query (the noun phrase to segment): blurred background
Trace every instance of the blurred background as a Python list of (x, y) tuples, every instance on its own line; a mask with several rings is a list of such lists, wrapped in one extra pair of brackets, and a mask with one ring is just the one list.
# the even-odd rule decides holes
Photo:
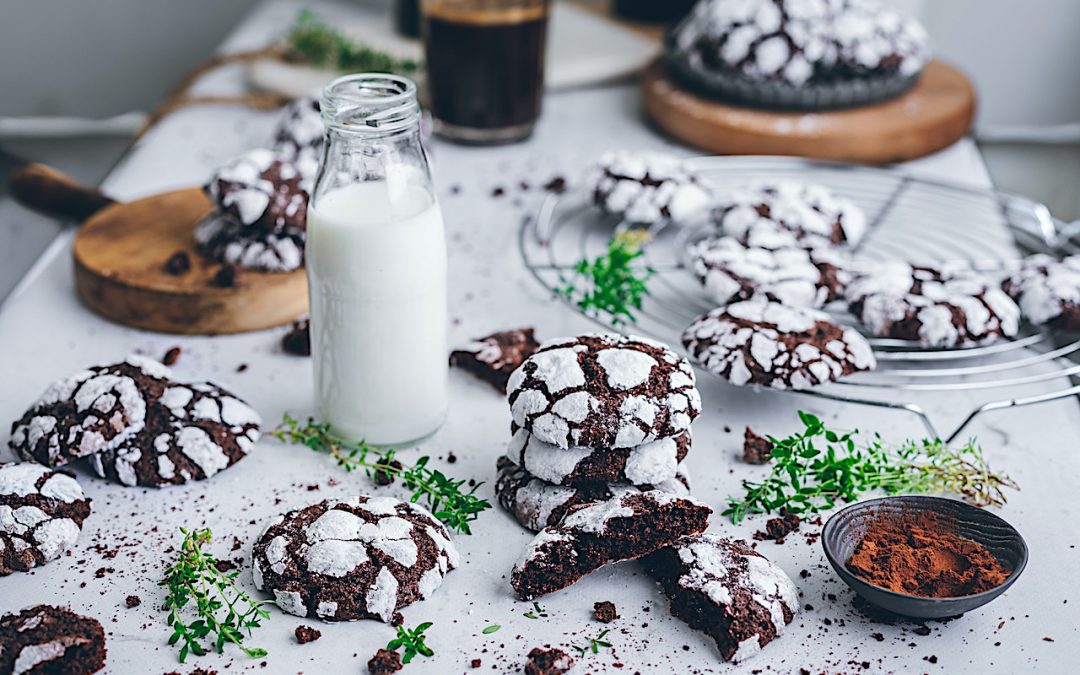
[[(136, 130), (182, 75), (206, 59), (258, 0), (36, 0), (32, 2), (4, 0), (0, 39), (0, 149), (27, 159), (49, 163), (85, 182), (98, 183), (129, 146)], [(1068, 221), (1080, 218), (1080, 95), (1075, 65), (1080, 62), (1080, 1), (1061, 0), (887, 0), (922, 19), (930, 33), (937, 56), (962, 68), (973, 80), (980, 96), (975, 135), (997, 187), (1045, 202), (1056, 215)], [(6, 294), (55, 234), (58, 225), (21, 209), (0, 193), (0, 299)], [(390, 0), (352, 0), (357, 3), (390, 9)], [(595, 5), (605, 0), (585, 0)]]

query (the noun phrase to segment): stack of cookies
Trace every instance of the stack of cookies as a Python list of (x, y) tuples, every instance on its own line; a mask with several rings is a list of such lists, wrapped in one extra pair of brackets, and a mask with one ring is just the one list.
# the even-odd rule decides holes
[(682, 463), (691, 446), (690, 423), (700, 413), (701, 403), (691, 365), (665, 346), (643, 338), (592, 334), (544, 342), (511, 376), (507, 387), (513, 420), (506, 456), (499, 459), (497, 490), (501, 504), (527, 528), (537, 530), (556, 524), (570, 507), (628, 493), (656, 489), (675, 494), (688, 493), (688, 475)]

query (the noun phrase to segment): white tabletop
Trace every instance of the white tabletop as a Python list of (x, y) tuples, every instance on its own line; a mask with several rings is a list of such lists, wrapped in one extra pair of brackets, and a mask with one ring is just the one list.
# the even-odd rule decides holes
[[(407, 673), (516, 672), (532, 646), (581, 644), (603, 627), (590, 618), (594, 601), (612, 600), (621, 614), (609, 637), (614, 648), (586, 657), (577, 672), (825, 671), (903, 672), (1067, 672), (1080, 654), (1080, 591), (1076, 582), (1080, 537), (1073, 491), (1080, 482), (1080, 417), (1072, 399), (987, 415), (970, 430), (980, 437), (995, 468), (1009, 472), (1023, 487), (999, 513), (1021, 530), (1031, 548), (1030, 565), (1012, 589), (993, 604), (948, 623), (929, 622), (929, 635), (916, 624), (878, 624), (852, 608), (853, 595), (828, 568), (819, 545), (795, 534), (783, 545), (765, 542), (757, 547), (794, 577), (808, 609), (761, 655), (738, 668), (723, 664), (709, 639), (669, 616), (666, 599), (634, 563), (611, 566), (542, 601), (549, 618), (530, 621), (509, 588), (508, 572), (531, 536), (497, 507), (481, 515), (471, 536), (455, 537), (464, 561), (432, 598), (403, 610), (409, 626), (433, 620), (428, 639), (437, 656), (412, 662)], [(404, 494), (400, 487), (376, 488), (361, 474), (346, 474), (325, 457), (266, 439), (249, 458), (207, 482), (162, 491), (117, 487), (78, 469), (81, 483), (95, 502), (81, 538), (70, 555), (33, 572), (0, 578), (0, 613), (41, 602), (62, 603), (100, 619), (107, 630), (110, 673), (146, 673), (203, 668), (272, 673), (364, 672), (363, 663), (393, 636), (392, 628), (376, 622), (321, 624), (322, 640), (299, 646), (291, 635), (298, 623), (316, 624), (273, 610), (271, 619), (250, 642), (270, 650), (264, 666), (234, 651), (193, 659), (179, 669), (170, 647), (158, 581), (184, 526), (212, 528), (220, 558), (242, 558), (246, 571), (253, 539), (270, 516), (316, 501), (358, 493)], [(535, 136), (527, 144), (475, 150), (436, 142), (433, 153), (450, 245), (452, 341), (457, 342), (500, 329), (532, 324), (543, 339), (594, 328), (552, 299), (528, 275), (517, 256), (516, 237), (522, 217), (535, 211), (540, 191), (518, 186), (572, 173), (605, 149), (671, 147), (643, 123), (633, 85), (551, 94)], [(158, 357), (175, 344), (183, 348), (175, 370), (181, 378), (215, 380), (249, 400), (273, 426), (286, 410), (301, 418), (313, 412), (310, 361), (280, 352), (280, 330), (216, 338), (171, 337), (129, 329), (103, 321), (78, 303), (73, 292), (69, 234), (61, 236), (0, 310), (0, 370), (7, 384), (0, 391), (0, 419), (15, 420), (49, 382), (88, 365), (116, 361), (134, 350)], [(810, 409), (837, 426), (875, 430), (894, 440), (923, 433), (915, 417), (782, 394), (736, 389), (701, 376), (706, 411), (695, 424), (695, 444), (689, 459), (695, 495), (720, 509), (741, 480), (763, 474), (737, 459), (745, 424), (778, 436), (796, 430), (796, 409)], [(108, 193), (122, 200), (202, 182), (215, 163), (266, 141), (274, 116), (226, 106), (179, 111), (149, 133), (103, 185)], [(419, 451), (453, 475), (487, 481), (480, 493), (490, 499), (494, 464), (506, 441), (509, 416), (505, 402), (485, 385), (454, 371), (450, 422)], [(909, 165), (909, 170), (988, 186), (987, 175), (973, 143), (965, 140), (935, 156)], [(286, 29), (299, 5), (275, 2), (259, 7), (225, 44), (226, 50), (255, 46)], [(935, 414), (961, 416), (971, 401), (962, 395), (925, 402)], [(736, 527), (717, 515), (712, 530), (744, 538), (763, 525), (760, 517)], [(238, 70), (209, 77), (203, 89), (236, 92), (242, 85)], [(138, 594), (143, 604), (128, 610), (125, 597)], [(479, 632), (493, 622), (503, 629), (486, 637)], [(348, 6), (328, 8), (325, 13), (360, 11)], [(254, 593), (247, 570), (239, 582)], [(481, 671), (468, 668), (473, 658), (481, 658)]]

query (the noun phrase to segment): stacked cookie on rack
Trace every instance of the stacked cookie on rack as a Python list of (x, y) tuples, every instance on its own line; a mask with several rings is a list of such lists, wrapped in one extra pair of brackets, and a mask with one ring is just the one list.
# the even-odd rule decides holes
[(702, 407), (691, 365), (662, 344), (641, 338), (605, 334), (548, 340), (513, 373), (507, 387), (513, 422), (506, 456), (499, 459), (497, 490), (501, 504), (524, 526), (535, 531), (557, 523), (570, 507), (628, 493), (656, 489), (675, 494), (687, 494), (689, 478), (682, 462), (691, 447), (690, 424)]

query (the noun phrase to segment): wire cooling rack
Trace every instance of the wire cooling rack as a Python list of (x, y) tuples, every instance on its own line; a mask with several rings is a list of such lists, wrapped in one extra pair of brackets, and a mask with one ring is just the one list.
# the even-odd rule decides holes
[[(900, 259), (915, 263), (966, 261), (987, 272), (1003, 272), (1015, 266), (1023, 252), (1075, 253), (1080, 249), (1071, 236), (1071, 228), (1054, 219), (1044, 205), (1022, 197), (916, 177), (894, 170), (780, 157), (714, 157), (691, 160), (693, 168), (709, 183), (720, 186), (786, 179), (822, 184), (853, 201), (866, 212), (868, 231), (853, 253), (855, 266), (872, 266), (874, 261)], [(1041, 403), (1080, 394), (1079, 340), (1057, 338), (1026, 325), (1018, 337), (982, 346), (957, 349), (926, 349), (906, 341), (869, 337), (879, 364), (876, 370), (795, 394), (902, 411), (917, 416), (931, 436), (953, 441), (978, 416), (989, 411)], [(546, 197), (536, 218), (523, 224), (519, 242), (524, 262), (535, 278), (578, 312), (575, 301), (556, 293), (571, 279), (576, 262), (603, 254), (615, 229), (626, 226), (602, 214), (589, 204), (589, 195), (579, 190)], [(683, 261), (684, 247), (695, 231), (661, 224), (650, 227), (652, 239), (645, 249), (645, 260), (656, 271), (649, 283), (650, 293), (633, 323), (613, 327), (606, 318), (584, 315), (606, 328), (653, 337), (678, 348), (682, 331), (694, 317), (713, 308)], [(927, 410), (934, 400), (955, 411), (957, 405), (974, 406), (951, 431), (942, 434)], [(841, 323), (856, 325), (840, 303), (826, 308)]]

